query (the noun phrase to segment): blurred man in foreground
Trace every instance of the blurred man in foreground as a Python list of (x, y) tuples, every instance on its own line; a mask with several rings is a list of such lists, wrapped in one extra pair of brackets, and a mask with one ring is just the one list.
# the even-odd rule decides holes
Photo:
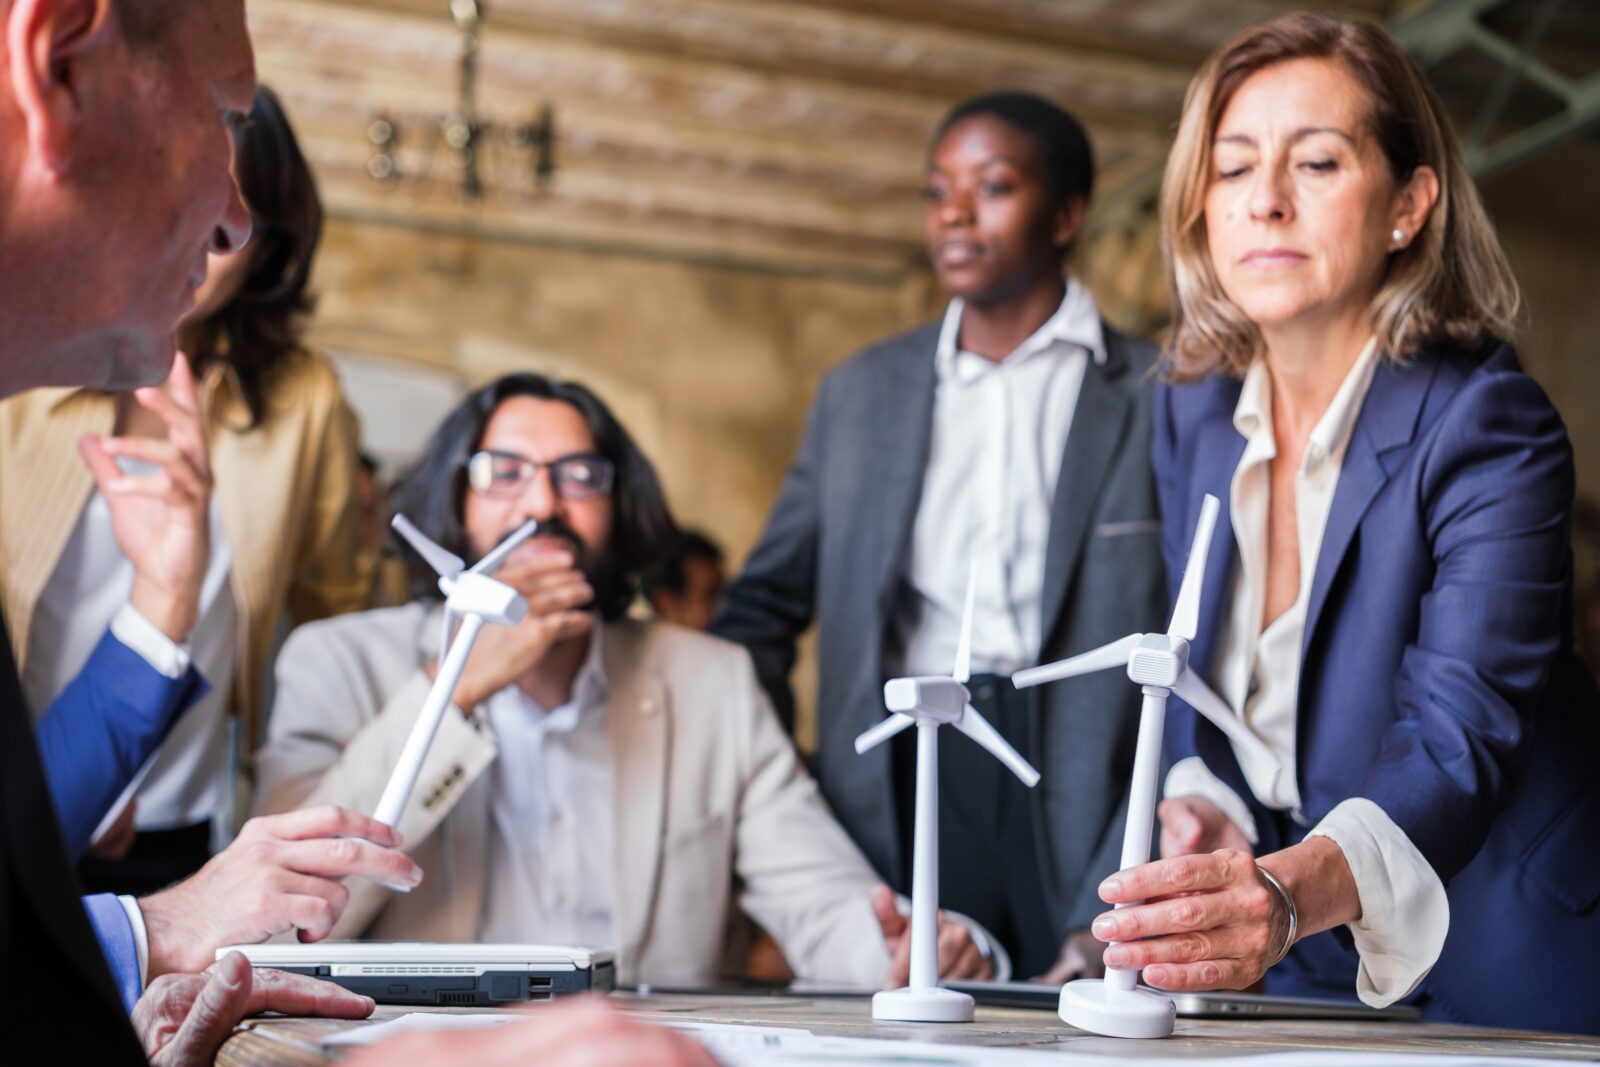
[[(253, 63), (240, 0), (0, 0), (0, 344), (0, 397), (48, 384), (120, 390), (159, 382), (174, 364), (171, 330), (189, 307), (209, 251), (229, 255), (247, 240), (251, 220), (230, 175), (231, 127), (248, 110), (254, 87)], [(90, 923), (79, 899), (5, 635), (0, 632), (0, 1002), (35, 1000), (40, 989), (76, 1003), (78, 1025), (51, 1032), (53, 1048), (68, 1063), (206, 1063), (242, 1014), (260, 1010), (362, 1017), (372, 1004), (335, 987), (268, 972), (254, 975), (236, 958), (209, 975), (159, 979), (141, 999), (130, 1029), (123, 1007), (166, 967), (203, 968), (217, 945), (299, 927), (312, 937), (342, 909), (340, 878), (354, 872), (413, 874), (393, 832), (351, 813), (309, 812), (298, 823), (262, 822), (247, 844), (149, 908), (111, 898)], [(151, 563), (133, 603), (162, 651), (179, 650), (189, 590), (182, 578), (206, 552), (194, 536), (194, 501), (205, 496), (203, 479), (179, 483), (204, 469), (203, 458), (177, 433), (151, 445), (155, 474), (110, 479), (106, 489), (134, 514)], [(160, 668), (148, 647), (134, 647), (111, 635), (126, 652), (82, 693), (82, 701), (52, 708), (64, 724), (94, 722), (93, 700)], [(111, 439), (84, 443), (85, 458), (104, 467)], [(175, 394), (145, 389), (140, 402), (171, 410)], [(329, 841), (339, 831), (372, 840)], [(30, 442), (4, 440), (3, 449), (25, 449)]]

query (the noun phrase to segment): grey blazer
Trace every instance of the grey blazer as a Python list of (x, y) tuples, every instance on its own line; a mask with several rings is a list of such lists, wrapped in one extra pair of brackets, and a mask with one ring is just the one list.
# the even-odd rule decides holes
[[(825, 376), (810, 412), (807, 432), (759, 543), (726, 597), (712, 630), (749, 648), (778, 712), (792, 722), (793, 698), (788, 682), (798, 638), (814, 620), (819, 623), (819, 739), (813, 769), (826, 800), (883, 878), (898, 886), (909, 863), (898, 835), (889, 745), (857, 756), (852, 739), (882, 717), (883, 655), (930, 450), (938, 321), (867, 349)], [(1164, 629), (1166, 601), (1156, 493), (1150, 463), (1152, 346), (1106, 328), (1107, 361), (1087, 368), (1067, 442), (1053, 507), (1043, 594), (1042, 661), (1076, 654), (1130, 633)], [(1110, 671), (1037, 689), (1030, 749), (1044, 776), (1035, 796), (1041, 867), (1058, 940), (1103, 910), (1095, 891), (1100, 880), (1119, 866), (1122, 829), (1140, 694), (1120, 672)]]

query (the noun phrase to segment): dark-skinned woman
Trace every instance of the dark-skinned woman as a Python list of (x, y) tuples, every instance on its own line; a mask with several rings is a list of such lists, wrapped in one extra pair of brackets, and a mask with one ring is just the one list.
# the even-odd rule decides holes
[(788, 679), (801, 632), (818, 623), (820, 663), (816, 775), (833, 810), (886, 881), (903, 890), (908, 886), (914, 770), (912, 733), (858, 757), (852, 740), (883, 717), (882, 684), (896, 675), (949, 675), (955, 661), (969, 574), (977, 574), (971, 691), (978, 710), (1045, 773), (1032, 792), (977, 746), (951, 733), (940, 744), (940, 901), (993, 932), (1019, 976), (1067, 977), (1096, 970), (1100, 949), (1086, 928), (1099, 909), (1094, 887), (1115, 867), (1138, 705), (1125, 683), (1089, 677), (1039, 693), (1018, 693), (1005, 678), (1013, 670), (1160, 625), (1165, 599), (1153, 482), (1148, 465), (1150, 347), (1108, 328), (1086, 288), (1063, 273), (1063, 259), (1082, 227), (1092, 190), (1093, 162), (1082, 128), (1060, 107), (1025, 93), (997, 93), (962, 103), (940, 124), (930, 145), (923, 188), (925, 231), (932, 267), (951, 298), (943, 318), (863, 351), (825, 377), (813, 405), (806, 436), (758, 546), (728, 593), (713, 631), (748, 645), (778, 708), (793, 708)]

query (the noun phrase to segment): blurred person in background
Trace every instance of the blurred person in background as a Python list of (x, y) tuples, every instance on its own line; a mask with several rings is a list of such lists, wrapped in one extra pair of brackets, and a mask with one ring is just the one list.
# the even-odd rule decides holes
[(950, 300), (942, 319), (871, 347), (828, 374), (814, 400), (805, 437), (757, 546), (727, 593), (712, 632), (748, 646), (777, 709), (794, 722), (789, 678), (799, 637), (816, 621), (819, 653), (818, 746), (811, 765), (829, 805), (884, 879), (903, 890), (909, 883), (915, 732), (858, 756), (853, 739), (883, 717), (883, 682), (898, 675), (948, 675), (954, 663), (970, 574), (977, 573), (971, 691), (977, 708), (1044, 776), (1030, 791), (981, 749), (961, 739), (939, 745), (941, 901), (999, 936), (1021, 977), (1045, 976), (1054, 983), (1098, 971), (1100, 946), (1087, 928), (1100, 907), (1094, 886), (1117, 866), (1140, 695), (1112, 672), (1019, 693), (1006, 676), (1020, 668), (1086, 651), (1129, 633), (1163, 629), (1166, 604), (1155, 488), (1149, 465), (1151, 346), (1107, 326), (1090, 292), (1062, 266), (1085, 221), (1095, 175), (1091, 147), (1075, 118), (1031, 93), (992, 93), (958, 105), (935, 131), (924, 170), (924, 230), (931, 263)]
[(366, 590), (366, 607), (371, 608), (400, 606), (410, 599), (410, 578), (402, 553), (407, 551), (389, 531), (392, 512), (389, 502), (389, 487), (383, 479), (378, 461), (364, 449), (358, 456), (359, 568)]
[(717, 543), (700, 531), (684, 530), (661, 562), (641, 576), (642, 593), (659, 619), (702, 631), (708, 630), (722, 597), (726, 583), (723, 551)]
[[(711, 985), (718, 977), (728, 916), (742, 909), (772, 931), (802, 976), (862, 986), (905, 983), (909, 925), (816, 793), (740, 646), (678, 626), (628, 617), (639, 577), (675, 542), (677, 532), (653, 467), (609, 409), (581, 384), (513, 373), (473, 392), (442, 423), (395, 494), (395, 507), (441, 547), (474, 562), (531, 519), (540, 530), (506, 559), (496, 576), (527, 598), (527, 616), (515, 625), (486, 627), (473, 647), (397, 828), (431, 878), (410, 895), (354, 883), (335, 935), (384, 939), (547, 943), (613, 946), (621, 983)], [(262, 812), (333, 803), (364, 811), (375, 805), (434, 681), (442, 615), (437, 574), (418, 559), (412, 603), (309, 624), (291, 636), (278, 663), (279, 692), (266, 744), (258, 755)], [(984, 978), (994, 971), (966, 927), (947, 921), (940, 932), (942, 973)]]

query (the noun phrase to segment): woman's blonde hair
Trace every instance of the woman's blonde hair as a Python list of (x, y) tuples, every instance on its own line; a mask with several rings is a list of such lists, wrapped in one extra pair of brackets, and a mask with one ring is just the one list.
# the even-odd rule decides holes
[(1418, 67), (1385, 32), (1372, 24), (1298, 12), (1247, 29), (1208, 58), (1188, 87), (1178, 132), (1165, 171), (1160, 204), (1162, 236), (1174, 317), (1167, 353), (1169, 377), (1186, 381), (1216, 372), (1241, 375), (1263, 347), (1256, 325), (1225, 295), (1211, 263), (1206, 232), (1205, 197), (1212, 180), (1212, 149), (1217, 126), (1234, 93), (1251, 75), (1274, 64), (1296, 59), (1326, 59), (1340, 61), (1366, 91), (1369, 127), (1397, 182), (1405, 182), (1419, 165), (1433, 168), (1439, 179), (1439, 197), (1424, 226), (1403, 249), (1393, 253), (1371, 306), (1379, 349), (1400, 359), (1428, 344), (1447, 341), (1470, 348), (1490, 337), (1510, 338), (1520, 303), (1518, 287), (1478, 192), (1465, 167), (1445, 113)]

